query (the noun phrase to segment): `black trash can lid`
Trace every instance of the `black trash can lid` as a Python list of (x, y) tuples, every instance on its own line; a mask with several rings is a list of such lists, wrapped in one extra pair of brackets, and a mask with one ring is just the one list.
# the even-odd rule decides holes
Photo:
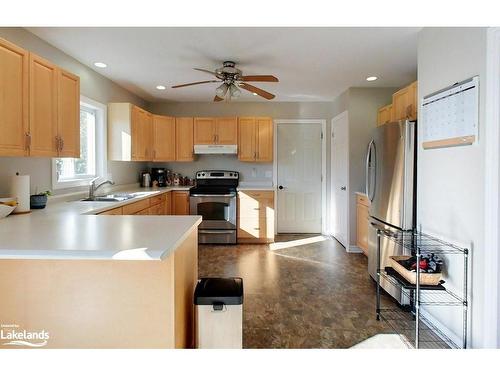
[(194, 301), (195, 305), (212, 305), (216, 304), (235, 305), (241, 305), (243, 302), (243, 282), (242, 278), (203, 278), (198, 281), (195, 290)]

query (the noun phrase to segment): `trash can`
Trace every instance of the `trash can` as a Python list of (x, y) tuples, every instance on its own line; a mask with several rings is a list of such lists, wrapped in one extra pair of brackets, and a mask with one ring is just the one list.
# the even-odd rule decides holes
[(194, 300), (195, 306), (196, 328), (196, 348), (206, 349), (213, 348), (222, 349), (231, 348), (242, 349), (242, 315), (243, 293), (243, 282), (242, 278), (201, 278), (196, 285)]

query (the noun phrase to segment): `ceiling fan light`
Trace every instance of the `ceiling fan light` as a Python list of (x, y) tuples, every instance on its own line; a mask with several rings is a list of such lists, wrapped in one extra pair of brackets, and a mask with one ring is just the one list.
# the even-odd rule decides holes
[(234, 84), (233, 83), (230, 87), (230, 93), (231, 97), (235, 97), (236, 98), (240, 96), (241, 94), (241, 90)]
[(224, 98), (228, 90), (228, 85), (226, 83), (222, 83), (215, 91), (217, 96), (221, 98)]

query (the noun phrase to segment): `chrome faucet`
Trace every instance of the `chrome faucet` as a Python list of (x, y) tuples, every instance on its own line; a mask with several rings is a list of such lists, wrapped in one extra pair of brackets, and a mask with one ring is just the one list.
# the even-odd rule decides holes
[(114, 181), (108, 180), (105, 181), (97, 185), (95, 183), (98, 179), (99, 181), (99, 177), (98, 177), (90, 181), (89, 188), (89, 200), (93, 200), (95, 197), (95, 192), (101, 187), (106, 184), (114, 185), (115, 184)]

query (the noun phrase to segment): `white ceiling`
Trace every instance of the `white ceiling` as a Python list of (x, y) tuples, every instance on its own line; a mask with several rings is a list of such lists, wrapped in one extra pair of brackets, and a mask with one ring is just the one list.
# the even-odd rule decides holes
[[(399, 87), (416, 79), (417, 59), (417, 34), (420, 28), (67, 28), (41, 27), (28, 30), (122, 86), (149, 101), (212, 101), (217, 83), (174, 89), (170, 89), (172, 85), (212, 79), (210, 75), (191, 69), (195, 67), (213, 70), (222, 65), (223, 60), (234, 60), (245, 75), (272, 74), (280, 79), (280, 83), (255, 83), (255, 85), (276, 94), (275, 101), (331, 101), (349, 87)], [(266, 101), (246, 92), (237, 101)], [(93, 66), (96, 61), (105, 62), (109, 66), (103, 70)], [(374, 75), (380, 78), (374, 82), (366, 82), (365, 77)], [(162, 91), (155, 89), (157, 85), (166, 85), (168, 90)]]

